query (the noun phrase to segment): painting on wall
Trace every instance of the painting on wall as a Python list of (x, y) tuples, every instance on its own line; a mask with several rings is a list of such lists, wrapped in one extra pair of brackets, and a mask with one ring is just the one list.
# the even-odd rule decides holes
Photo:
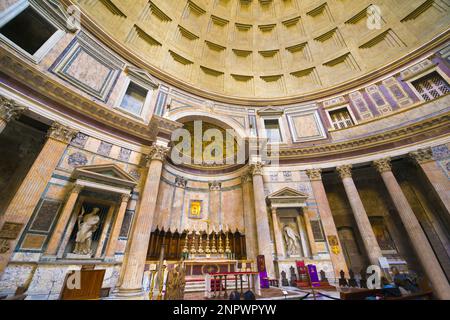
[(200, 200), (192, 200), (190, 201), (189, 214), (189, 218), (192, 219), (202, 219), (202, 201)]
[(370, 221), (371, 219), (372, 228), (378, 243), (382, 251), (397, 251), (394, 241), (393, 241), (389, 232), (384, 222), (383, 218), (379, 217), (375, 218), (371, 218)]

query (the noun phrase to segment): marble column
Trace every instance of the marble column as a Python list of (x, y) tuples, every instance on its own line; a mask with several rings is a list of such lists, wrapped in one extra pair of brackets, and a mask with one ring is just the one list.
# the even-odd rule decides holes
[(276, 206), (271, 208), (274, 233), (276, 251), (278, 260), (285, 257), (287, 255), (286, 254), (283, 241), (282, 231), (280, 228), (279, 219), (277, 214), (277, 210)]
[(122, 279), (122, 283), (117, 293), (118, 297), (126, 297), (139, 299), (143, 299), (143, 291), (142, 282), (150, 237), (154, 218), (164, 159), (169, 150), (168, 148), (156, 144), (152, 146), (150, 154), (148, 156), (148, 173), (140, 195), (140, 199), (137, 210), (137, 215), (134, 222), (134, 227), (129, 241), (131, 241), (122, 268), (123, 275)]
[(304, 221), (304, 217), (300, 215), (298, 215), (296, 219), (300, 237), (302, 249), (302, 256), (304, 257), (308, 257), (308, 258), (312, 257), (309, 245), (306, 227), (306, 222)]
[[(28, 222), (46, 187), (51, 178), (56, 167), (68, 145), (77, 132), (73, 129), (63, 126), (58, 123), (54, 123), (48, 132), (47, 136), (47, 140), (39, 154), (22, 182), (15, 195), (9, 204), (4, 214), (0, 219), (0, 229), (6, 223), (14, 223), (22, 225), (21, 233)], [(0, 273), (3, 272), (20, 237), (20, 233), (15, 240), (10, 240), (8, 244), (10, 249), (0, 255)]]
[[(307, 174), (310, 179), (313, 192), (324, 231), (328, 241), (330, 236), (337, 239), (340, 248), (339, 252), (330, 252), (330, 255), (336, 277), (339, 278), (341, 269), (348, 275), (348, 268), (342, 250), (342, 246), (340, 242), (337, 230), (323, 183), (321, 169), (313, 169), (307, 171)], [(329, 244), (330, 250), (332, 246)]]
[(450, 214), (450, 182), (448, 178), (444, 172), (433, 158), (433, 153), (431, 147), (426, 149), (422, 149), (415, 152), (410, 153), (410, 156), (413, 158), (423, 171), (428, 180), (433, 187), (435, 192), (448, 214)]
[(343, 183), (346, 193), (352, 209), (364, 246), (370, 262), (373, 265), (379, 265), (379, 260), (382, 256), (381, 250), (375, 236), (367, 214), (364, 207), (352, 177), (352, 165), (346, 165), (337, 168), (338, 171)]
[(256, 258), (258, 254), (258, 247), (256, 233), (257, 235), (256, 224), (255, 211), (253, 197), (251, 187), (252, 180), (252, 176), (250, 172), (246, 172), (241, 178), (242, 184), (243, 208), (245, 228), (247, 258), (256, 262)]
[(1, 134), (11, 120), (14, 120), (20, 117), (21, 114), (27, 110), (27, 108), (19, 106), (12, 100), (7, 99), (4, 97), (0, 96), (0, 134)]
[(117, 216), (114, 222), (109, 241), (105, 253), (105, 257), (109, 259), (113, 259), (115, 255), (117, 243), (120, 233), (125, 215), (131, 195), (127, 193), (121, 195), (121, 202), (120, 206), (118, 210)]
[(311, 222), (309, 214), (310, 214), (309, 211), (305, 210), (303, 216), (303, 218), (305, 225), (307, 236), (309, 240), (309, 247), (311, 251), (310, 250), (309, 256), (312, 257), (317, 256), (318, 252), (312, 229)]
[(257, 228), (258, 250), (259, 255), (264, 255), (267, 273), (269, 278), (275, 278), (274, 266), (272, 252), (269, 221), (265, 196), (262, 169), (262, 165), (259, 161), (258, 163), (251, 165), (251, 167), (253, 178), (253, 189), (254, 193), (256, 224)]
[(389, 158), (375, 161), (374, 166), (381, 175), (392, 200), (397, 210), (413, 246), (427, 276), (432, 284), (436, 296), (440, 299), (450, 300), (450, 286), (437, 258), (434, 253), (432, 248), (419, 222), (407, 200), (401, 188), (392, 172), (391, 163)]
[(46, 255), (51, 256), (56, 256), (58, 249), (60, 243), (65, 229), (73, 212), (75, 205), (81, 191), (82, 191), (83, 187), (79, 185), (75, 185), (72, 189), (69, 195), (65, 204), (62, 212), (55, 228), (46, 249)]

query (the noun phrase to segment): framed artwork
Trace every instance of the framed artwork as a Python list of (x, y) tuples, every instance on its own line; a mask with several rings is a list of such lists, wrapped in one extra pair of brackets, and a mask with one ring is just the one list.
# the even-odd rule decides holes
[(189, 212), (189, 218), (192, 219), (202, 219), (202, 207), (203, 201), (201, 200), (192, 200), (190, 201)]

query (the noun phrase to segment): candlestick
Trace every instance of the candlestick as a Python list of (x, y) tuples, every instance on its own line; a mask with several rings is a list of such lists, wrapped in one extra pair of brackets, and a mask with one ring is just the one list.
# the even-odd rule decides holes
[(196, 246), (195, 232), (193, 230), (192, 235), (191, 249), (190, 252), (191, 254), (195, 254), (197, 253)]
[(217, 253), (216, 242), (216, 234), (217, 233), (213, 232), (212, 237), (212, 243), (211, 248), (212, 246), (211, 253), (215, 254)]
[(208, 233), (206, 233), (206, 245), (205, 252), (206, 254), (210, 254), (211, 253), (210, 246), (210, 234)]
[(221, 231), (218, 235), (219, 239), (219, 251), (218, 249), (219, 254), (223, 254), (224, 252), (222, 240), (221, 234), (222, 236)]
[(203, 238), (202, 240), (202, 234), (203, 233), (199, 232), (199, 238), (198, 251), (196, 251), (200, 254), (203, 254), (204, 252), (202, 242)]

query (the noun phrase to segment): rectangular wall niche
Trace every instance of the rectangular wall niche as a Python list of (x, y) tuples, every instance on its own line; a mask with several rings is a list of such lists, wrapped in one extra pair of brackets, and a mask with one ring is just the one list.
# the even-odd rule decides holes
[(61, 78), (78, 88), (103, 102), (107, 101), (111, 91), (125, 65), (125, 63), (117, 58), (81, 31), (74, 40), (58, 59), (51, 68), (51, 71)]
[(307, 107), (296, 108), (285, 112), (288, 120), (289, 127), (293, 141), (294, 143), (324, 139), (327, 137), (318, 112), (317, 106), (314, 105)]

